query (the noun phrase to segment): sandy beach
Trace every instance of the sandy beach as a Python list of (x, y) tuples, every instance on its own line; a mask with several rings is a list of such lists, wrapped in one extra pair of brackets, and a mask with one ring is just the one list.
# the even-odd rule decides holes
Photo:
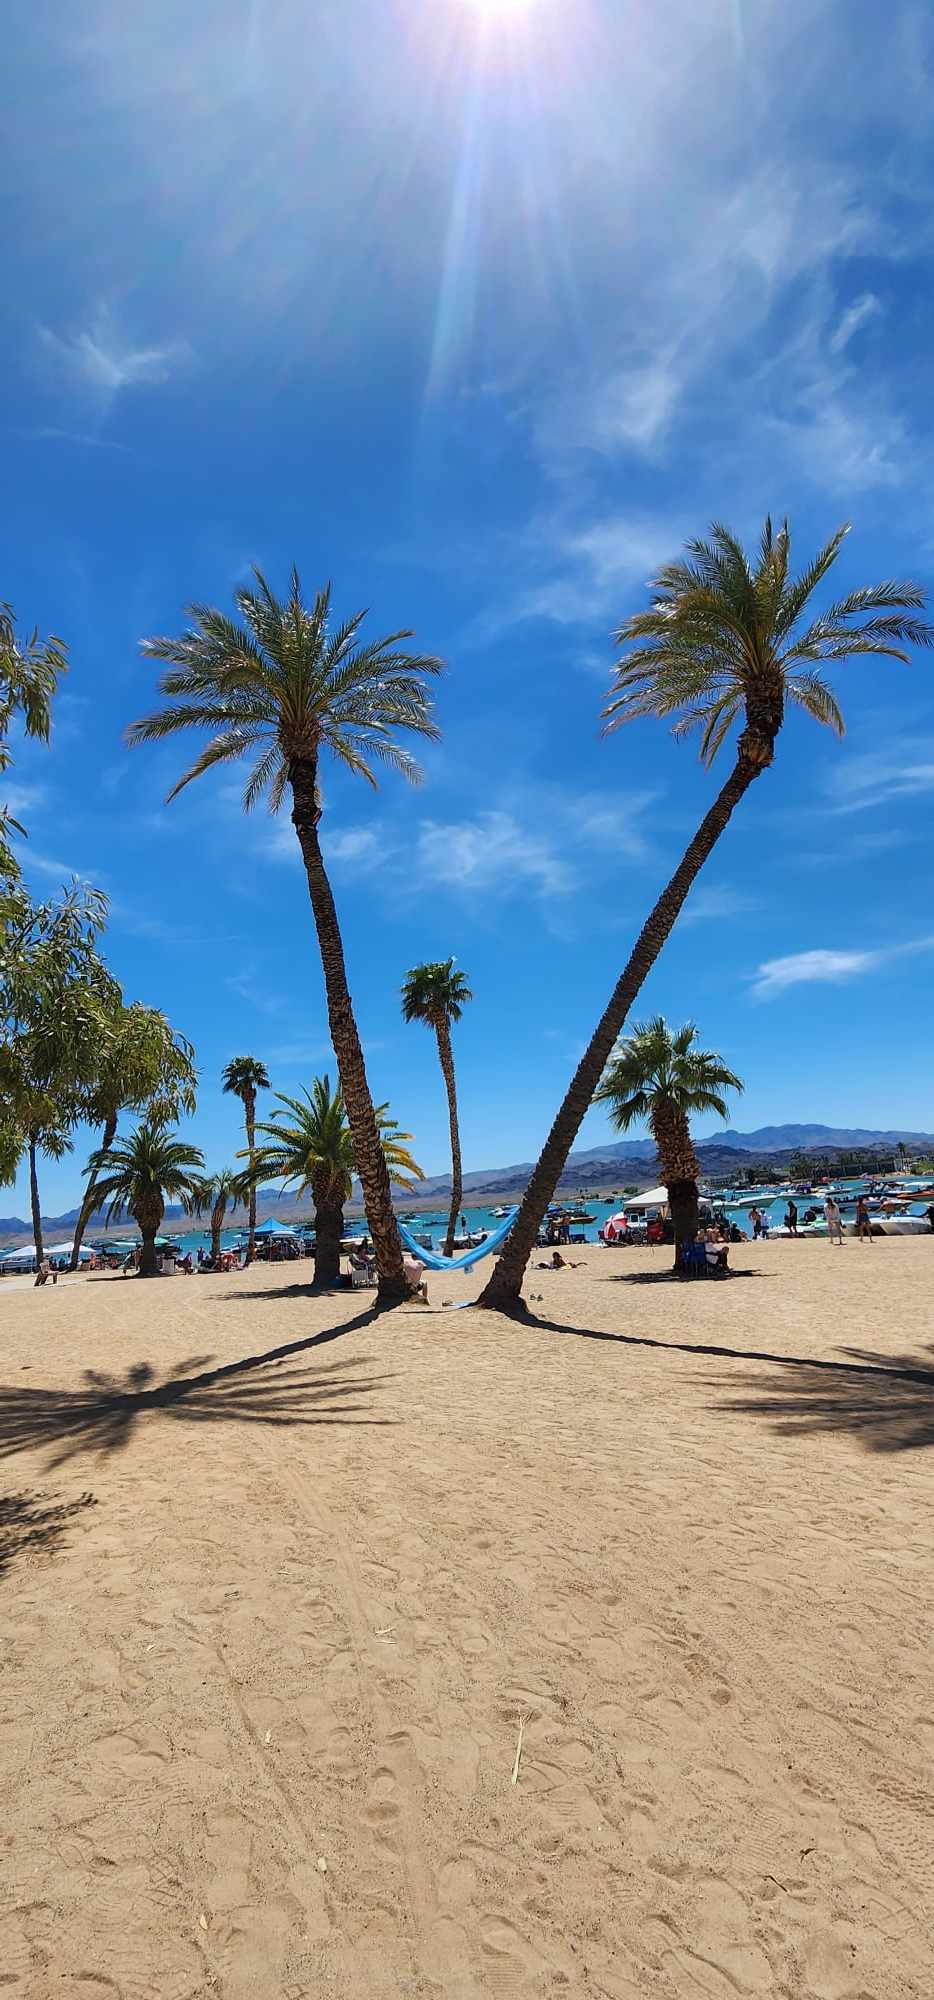
[(934, 1243), (895, 1238), (868, 1248), (810, 1243), (737, 1246), (732, 1281), (669, 1282), (666, 1253), (585, 1251), (578, 1271), (528, 1274), (537, 1326), (432, 1308), (476, 1292), (483, 1278), (430, 1279), (432, 1304), (375, 1320), (369, 1293), (309, 1299), (310, 1264), (150, 1283), (94, 1276), (0, 1294), (3, 1360), (0, 1394), (0, 1797), (3, 1822), (0, 1987), (39, 2000), (454, 1996), (725, 2000), (748, 1994), (824, 2000), (918, 2000), (934, 1991), (934, 1680), (931, 1662), (934, 1381), (931, 1310)]

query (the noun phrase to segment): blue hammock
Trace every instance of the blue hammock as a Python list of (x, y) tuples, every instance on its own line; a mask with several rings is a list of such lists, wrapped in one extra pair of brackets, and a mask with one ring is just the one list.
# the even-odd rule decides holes
[(453, 1272), (468, 1269), (488, 1255), (500, 1245), (508, 1234), (518, 1212), (517, 1207), (482, 1243), (456, 1257), (448, 1258), (427, 1250), (417, 1243), (410, 1229), (400, 1221), (398, 1225), (400, 1234), (405, 1245), (429, 1269), (442, 1272)]

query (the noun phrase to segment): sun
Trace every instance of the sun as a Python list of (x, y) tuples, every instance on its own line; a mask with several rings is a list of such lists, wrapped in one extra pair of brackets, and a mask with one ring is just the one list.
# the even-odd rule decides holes
[(514, 21), (529, 15), (539, 3), (539, 0), (464, 0), (464, 5), (472, 12), (481, 16), (489, 23)]

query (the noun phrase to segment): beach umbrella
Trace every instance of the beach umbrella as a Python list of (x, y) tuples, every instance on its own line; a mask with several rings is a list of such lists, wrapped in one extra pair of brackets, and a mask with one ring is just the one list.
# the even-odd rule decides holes
[(618, 1212), (607, 1219), (603, 1226), (602, 1232), (605, 1241), (612, 1242), (619, 1236), (627, 1234), (628, 1230), (628, 1219), (623, 1212)]

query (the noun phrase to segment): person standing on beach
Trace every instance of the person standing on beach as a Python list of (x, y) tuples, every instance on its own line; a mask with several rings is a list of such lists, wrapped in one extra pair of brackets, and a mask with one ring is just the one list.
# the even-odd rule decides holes
[(762, 1217), (758, 1207), (752, 1206), (749, 1212), (749, 1218), (753, 1226), (753, 1240), (758, 1240), (762, 1232)]
[(792, 1236), (797, 1237), (798, 1231), (798, 1211), (797, 1206), (793, 1200), (789, 1200), (785, 1216), (785, 1225)]
[(827, 1224), (830, 1242), (842, 1245), (843, 1239), (842, 1221), (840, 1209), (833, 1197), (828, 1195), (824, 1205), (824, 1213)]
[(867, 1240), (872, 1243), (871, 1221), (865, 1197), (859, 1196), (856, 1203), (856, 1233), (859, 1241)]

